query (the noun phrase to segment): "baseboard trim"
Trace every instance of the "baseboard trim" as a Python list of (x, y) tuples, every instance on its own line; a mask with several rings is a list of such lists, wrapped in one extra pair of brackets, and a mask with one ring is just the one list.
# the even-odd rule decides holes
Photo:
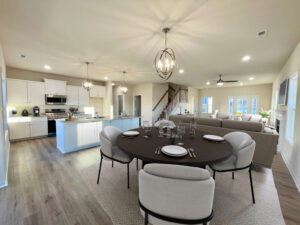
[(285, 157), (283, 152), (281, 152), (281, 157), (282, 155), (283, 160), (285, 163), (295, 183), (299, 193), (300, 191), (300, 184), (297, 179), (297, 178), (293, 172), (293, 170), (291, 169), (289, 164), (286, 158), (287, 157)]
[(0, 189), (7, 187), (8, 185), (7, 181), (6, 180), (4, 184), (0, 186)]

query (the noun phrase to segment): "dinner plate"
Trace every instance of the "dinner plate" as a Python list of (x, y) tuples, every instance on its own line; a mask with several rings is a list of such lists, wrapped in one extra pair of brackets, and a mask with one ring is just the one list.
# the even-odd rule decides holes
[(176, 157), (181, 157), (187, 155), (188, 153), (186, 149), (180, 146), (174, 145), (169, 145), (162, 147), (161, 151), (165, 154), (169, 156)]
[(224, 138), (216, 135), (204, 135), (203, 138), (207, 140), (219, 142), (226, 140)]
[(139, 132), (137, 131), (126, 131), (122, 133), (124, 136), (135, 136), (139, 135)]

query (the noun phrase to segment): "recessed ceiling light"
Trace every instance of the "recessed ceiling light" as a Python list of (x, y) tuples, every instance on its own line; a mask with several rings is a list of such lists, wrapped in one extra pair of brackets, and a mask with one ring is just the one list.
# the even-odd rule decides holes
[(183, 69), (179, 69), (179, 73), (182, 74), (184, 73), (184, 70)]
[(242, 60), (243, 61), (249, 61), (251, 58), (251, 56), (247, 55), (243, 57)]
[(207, 83), (206, 81), (206, 85), (210, 85), (210, 84), (209, 80)]
[(116, 85), (114, 84), (116, 83), (112, 83), (112, 86)]
[(241, 81), (240, 85), (243, 86), (243, 83)]
[(105, 75), (104, 80), (108, 80), (108, 77), (106, 76)]
[(47, 70), (51, 70), (51, 66), (47, 65), (44, 65), (44, 68)]
[(254, 77), (250, 77), (249, 80), (254, 80)]

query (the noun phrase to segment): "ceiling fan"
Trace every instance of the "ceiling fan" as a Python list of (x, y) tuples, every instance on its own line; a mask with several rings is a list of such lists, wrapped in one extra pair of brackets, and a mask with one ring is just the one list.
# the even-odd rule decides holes
[(237, 80), (226, 80), (226, 81), (222, 79), (222, 73), (221, 75), (220, 73), (219, 78), (218, 80), (214, 80), (218, 86), (221, 86), (225, 83), (231, 83), (240, 82)]

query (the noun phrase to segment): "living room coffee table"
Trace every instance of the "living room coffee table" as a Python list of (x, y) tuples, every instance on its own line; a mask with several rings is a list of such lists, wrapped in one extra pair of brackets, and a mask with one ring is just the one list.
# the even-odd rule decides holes
[(202, 137), (205, 133), (200, 130), (196, 131), (196, 135), (193, 137), (188, 134), (185, 134), (180, 142), (185, 144), (181, 147), (188, 148), (193, 148), (195, 153), (196, 157), (190, 157), (188, 153), (186, 156), (180, 157), (171, 157), (166, 155), (161, 152), (159, 155), (155, 154), (155, 150), (159, 147), (178, 143), (180, 141), (176, 138), (175, 142), (165, 137), (159, 137), (158, 128), (153, 127), (149, 138), (144, 138), (144, 132), (142, 128), (134, 129), (140, 133), (139, 135), (133, 138), (124, 137), (121, 133), (117, 139), (117, 144), (122, 150), (130, 155), (143, 161), (143, 164), (152, 163), (163, 163), (184, 165), (202, 167), (225, 160), (233, 154), (233, 150), (231, 144), (225, 141), (220, 143), (210, 141), (206, 140)]

